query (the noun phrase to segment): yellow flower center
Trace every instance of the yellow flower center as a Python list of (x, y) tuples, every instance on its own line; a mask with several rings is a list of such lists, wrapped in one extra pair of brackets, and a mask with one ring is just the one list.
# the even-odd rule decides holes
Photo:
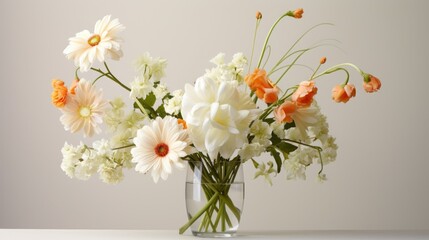
[(88, 107), (81, 107), (79, 111), (80, 116), (84, 118), (86, 118), (90, 116), (91, 114), (91, 109)]
[(167, 144), (163, 143), (159, 143), (159, 145), (158, 143), (154, 149), (157, 156), (158, 155), (159, 157), (163, 157), (167, 155), (169, 151), (169, 148)]
[(94, 46), (98, 45), (101, 40), (101, 37), (97, 34), (96, 34), (92, 36), (88, 39), (88, 44), (93, 47)]

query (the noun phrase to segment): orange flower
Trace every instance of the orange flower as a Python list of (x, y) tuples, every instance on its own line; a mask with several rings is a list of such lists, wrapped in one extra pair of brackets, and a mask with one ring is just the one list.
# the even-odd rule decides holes
[(299, 85), (298, 89), (293, 93), (292, 98), (291, 96), (292, 101), (296, 102), (298, 106), (302, 107), (306, 107), (310, 106), (313, 100), (313, 96), (317, 93), (317, 87), (315, 87), (315, 85), (314, 81), (302, 81)]
[(278, 88), (274, 87), (275, 88), (266, 88), (264, 89), (265, 93), (264, 94), (263, 99), (265, 103), (273, 103), (277, 101), (278, 99)]
[(378, 91), (381, 87), (381, 81), (376, 77), (369, 74), (368, 73), (368, 78), (365, 78), (363, 83), (363, 87), (366, 92), (370, 93)]
[(320, 64), (322, 64), (326, 63), (327, 58), (326, 57), (322, 57), (320, 60)]
[(338, 85), (333, 88), (332, 93), (332, 99), (336, 102), (341, 102), (345, 103), (348, 102), (351, 97), (355, 97), (356, 93), (356, 90), (354, 85), (352, 84), (348, 84), (344, 86), (342, 85)]
[(67, 88), (68, 87), (64, 86), (64, 82), (60, 80), (54, 79), (52, 82), (53, 91), (51, 94), (51, 99), (53, 104), (57, 107), (64, 107), (65, 103), (66, 105), (67, 93)]
[(297, 109), (297, 107), (296, 103), (288, 100), (283, 103), (276, 109), (274, 111), (274, 115), (275, 119), (279, 122), (283, 122), (290, 123), (293, 121), (292, 116), (293, 112), (294, 114)]
[(256, 14), (256, 19), (258, 19), (258, 20), (262, 18), (262, 13), (258, 11)]
[(179, 125), (180, 123), (183, 127), (183, 129), (187, 129), (187, 125), (185, 120), (182, 119), (178, 119), (177, 121)]
[(301, 8), (297, 9), (293, 12), (294, 19), (295, 18), (299, 19), (302, 18), (302, 16), (304, 12), (305, 11)]
[(248, 85), (252, 91), (254, 91), (256, 95), (259, 99), (263, 99), (266, 103), (272, 103), (278, 100), (278, 88), (275, 86), (273, 84), (267, 76), (266, 71), (263, 69), (255, 69), (253, 73), (250, 74), (245, 77), (245, 81)]
[(75, 90), (77, 86), (78, 82), (79, 84), (79, 79), (74, 79), (70, 87), (69, 92), (71, 94), (75, 95)]

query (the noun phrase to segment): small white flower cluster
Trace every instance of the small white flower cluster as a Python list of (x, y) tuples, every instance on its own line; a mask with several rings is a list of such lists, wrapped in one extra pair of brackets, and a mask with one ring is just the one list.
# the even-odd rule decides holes
[(249, 143), (245, 143), (238, 153), (242, 160), (246, 160), (251, 159), (255, 157), (259, 157), (262, 153), (266, 151), (266, 147), (270, 146), (271, 144), (270, 138), (273, 130), (268, 123), (259, 120), (255, 120), (252, 125), (250, 129), (250, 136), (253, 137), (252, 141)]
[(159, 58), (154, 58), (147, 52), (145, 52), (137, 61), (136, 63), (137, 69), (140, 74), (142, 78), (148, 79), (152, 79), (155, 82), (159, 82), (161, 78), (165, 76), (165, 69), (167, 65), (167, 61), (168, 60), (157, 57)]
[(87, 180), (94, 174), (98, 172), (101, 180), (104, 182), (114, 184), (120, 182), (123, 178), (122, 167), (130, 168), (130, 164), (126, 162), (122, 156), (123, 154), (119, 151), (112, 151), (107, 140), (103, 139), (93, 143), (92, 149), (82, 143), (75, 147), (66, 143), (64, 145), (61, 151), (63, 155), (63, 159), (61, 165), (61, 169), (71, 178), (76, 178), (82, 180)]
[(137, 111), (133, 111), (125, 115), (123, 108), (126, 104), (119, 98), (110, 102), (111, 108), (106, 113), (104, 120), (110, 131), (114, 133), (110, 141), (103, 139), (93, 142), (92, 147), (88, 147), (82, 143), (75, 147), (66, 143), (62, 149), (63, 159), (61, 166), (62, 170), (71, 178), (77, 178), (82, 180), (86, 180), (94, 174), (98, 172), (101, 180), (105, 182), (114, 184), (120, 182), (123, 178), (123, 168), (132, 168), (131, 160), (132, 156), (127, 148), (122, 149), (119, 147), (130, 146), (133, 138), (136, 134), (137, 130), (144, 125), (145, 116)]
[(217, 66), (211, 69), (207, 69), (204, 76), (212, 79), (217, 82), (226, 81), (238, 81), (239, 83), (243, 82), (244, 77), (242, 76), (244, 68), (247, 64), (247, 60), (243, 53), (238, 53), (234, 54), (231, 62), (225, 64), (225, 53), (220, 53), (213, 58), (209, 61)]
[[(270, 140), (271, 139), (274, 128), (267, 123), (259, 120), (255, 120), (250, 128), (250, 136), (252, 139), (250, 143), (245, 143), (242, 148), (238, 152), (241, 159), (244, 160), (252, 159), (253, 162), (257, 170), (254, 177), (255, 178), (263, 176), (266, 181), (272, 186), (271, 174), (277, 174), (276, 170), (273, 167), (273, 162), (269, 161), (266, 163), (262, 162), (258, 163), (252, 158), (258, 157), (264, 152), (266, 151), (268, 147), (272, 144)], [(274, 125), (277, 132), (279, 131), (277, 126), (283, 126), (283, 124), (278, 124)]]
[(154, 92), (156, 97), (162, 99), (168, 92), (168, 91), (165, 85), (160, 83), (160, 79), (165, 76), (165, 70), (167, 63), (167, 59), (158, 58), (154, 58), (150, 56), (150, 54), (146, 52), (137, 60), (136, 64), (137, 66), (138, 76), (136, 76), (134, 81), (130, 83), (131, 86), (130, 97), (133, 101), (137, 98), (145, 98), (149, 93)]
[(165, 111), (170, 114), (175, 115), (179, 114), (181, 109), (182, 101), (184, 93), (184, 91), (180, 89), (172, 92), (172, 98), (165, 101), (164, 104)]
[[(317, 159), (317, 161), (323, 165), (325, 165), (336, 160), (338, 146), (335, 144), (335, 138), (329, 135), (329, 128), (326, 117), (321, 113), (316, 101), (313, 101), (313, 106), (318, 110), (314, 117), (319, 120), (317, 122), (310, 126), (308, 128), (307, 134), (302, 134), (298, 128), (291, 128), (286, 131), (286, 137), (289, 139), (302, 142), (303, 143), (320, 142), (321, 152), (320, 156), (316, 149), (304, 146), (300, 146), (294, 151), (289, 154), (288, 159), (285, 160), (283, 165), (287, 173), (287, 179), (306, 179), (305, 170), (306, 167), (313, 163), (313, 160)], [(322, 173), (319, 173), (319, 180), (321, 181), (326, 180), (326, 175)]]
[(263, 176), (266, 181), (271, 185), (272, 185), (271, 174), (276, 175), (277, 173), (275, 169), (274, 170), (274, 165), (272, 161), (268, 161), (265, 165), (265, 163), (261, 163), (257, 164), (257, 170), (254, 177), (255, 178), (262, 176)]

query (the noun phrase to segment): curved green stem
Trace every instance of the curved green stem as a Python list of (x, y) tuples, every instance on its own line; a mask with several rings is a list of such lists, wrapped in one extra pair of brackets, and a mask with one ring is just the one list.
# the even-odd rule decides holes
[(257, 19), (255, 29), (252, 43), (252, 47), (251, 56), (248, 68), (248, 73), (250, 73), (252, 63), (254, 54), (254, 51), (256, 39), (258, 27), (259, 27), (260, 19)]
[(80, 67), (77, 67), (75, 71), (75, 79), (79, 80), (77, 79), (79, 79), (78, 73), (78, 69), (79, 71)]
[(105, 76), (112, 80), (122, 87), (128, 91), (131, 91), (131, 89), (129, 88), (116, 78), (112, 73), (108, 67), (106, 62), (104, 62), (104, 66), (106, 67), (107, 72), (105, 72), (99, 69), (93, 68), (90, 69), (101, 74), (104, 76)]
[(273, 31), (277, 25), (282, 19), (290, 14), (290, 12), (288, 12), (279, 17), (276, 21), (272, 26), (269, 31), (264, 43), (259, 60), (257, 66), (258, 69), (260, 66), (265, 53), (267, 45)]
[(353, 68), (357, 71), (363, 76), (366, 73), (360, 69), (360, 68), (355, 65), (351, 63), (342, 63), (331, 67), (319, 74), (314, 76), (314, 77), (309, 80), (312, 80), (318, 78), (326, 74), (329, 74), (334, 72), (341, 68), (346, 71), (344, 68), (341, 67), (346, 66), (348, 66)]
[(272, 69), (270, 72), (274, 72), (272, 71), (277, 68), (287, 57), (288, 55), (297, 44), (310, 32), (316, 28), (323, 25), (332, 25), (334, 24), (326, 23), (321, 23), (312, 27), (302, 34), (294, 43), (286, 52), (280, 59), (277, 63)]

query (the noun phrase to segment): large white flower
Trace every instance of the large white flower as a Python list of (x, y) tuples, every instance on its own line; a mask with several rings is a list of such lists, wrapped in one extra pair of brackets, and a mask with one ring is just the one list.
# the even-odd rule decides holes
[(137, 131), (137, 135), (133, 140), (135, 147), (131, 151), (132, 157), (132, 162), (137, 163), (135, 169), (137, 172), (146, 173), (151, 170), (151, 174), (155, 183), (158, 181), (160, 176), (164, 181), (172, 171), (172, 164), (180, 168), (184, 167), (183, 161), (179, 158), (184, 157), (188, 154), (190, 141), (186, 130), (183, 129), (182, 125), (178, 124), (177, 119), (170, 116), (168, 116), (163, 119), (159, 117), (154, 120), (151, 125), (147, 125)]
[(76, 66), (79, 66), (81, 71), (88, 71), (92, 66), (95, 59), (101, 62), (103, 62), (107, 56), (118, 61), (122, 54), (120, 43), (121, 40), (116, 35), (126, 27), (119, 23), (118, 19), (111, 20), (111, 16), (107, 15), (102, 19), (97, 21), (94, 28), (94, 33), (90, 33), (90, 31), (86, 30), (77, 33), (75, 37), (69, 38), (69, 45), (65, 48), (63, 52), (68, 59), (73, 59)]
[(84, 79), (80, 79), (75, 91), (75, 95), (71, 94), (68, 94), (67, 99), (67, 104), (60, 110), (64, 113), (60, 118), (61, 123), (63, 124), (66, 131), (70, 130), (73, 133), (83, 129), (85, 137), (89, 136), (90, 137), (95, 133), (100, 134), (101, 130), (99, 126), (103, 121), (104, 112), (107, 105), (107, 101), (103, 100), (101, 89), (97, 89), (89, 82)]
[(245, 92), (238, 89), (238, 83), (235, 81), (224, 81), (219, 84), (207, 77), (202, 77), (196, 80), (195, 86), (187, 84), (185, 87), (185, 91), (182, 102), (182, 115), (187, 124), (190, 134), (191, 139), (197, 149), (208, 154), (213, 160), (219, 152), (223, 158), (227, 158), (231, 157), (235, 150), (241, 148), (244, 143), (247, 143), (247, 137), (250, 122), (256, 118), (259, 112), (249, 96)]

